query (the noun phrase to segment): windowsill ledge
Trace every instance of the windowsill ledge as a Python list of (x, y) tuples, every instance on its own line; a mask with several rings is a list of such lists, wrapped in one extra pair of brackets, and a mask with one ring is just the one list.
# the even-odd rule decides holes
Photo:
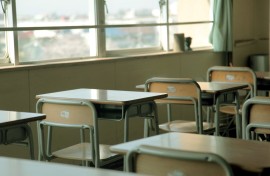
[(25, 64), (17, 65), (9, 64), (1, 65), (0, 63), (0, 70), (3, 71), (7, 71), (16, 69), (27, 69), (31, 68), (31, 69), (44, 67), (56, 67), (70, 65), (78, 65), (82, 63), (95, 62), (100, 62), (116, 60), (128, 59), (132, 59), (136, 58), (137, 59), (141, 57), (142, 58), (149, 57), (166, 55), (185, 54), (195, 54), (199, 52), (213, 52), (213, 48), (197, 48), (192, 50), (183, 52), (170, 51), (166, 51), (158, 52), (148, 53), (128, 55), (121, 55), (108, 57), (100, 58), (80, 58), (72, 60), (59, 61), (49, 62), (37, 63)]

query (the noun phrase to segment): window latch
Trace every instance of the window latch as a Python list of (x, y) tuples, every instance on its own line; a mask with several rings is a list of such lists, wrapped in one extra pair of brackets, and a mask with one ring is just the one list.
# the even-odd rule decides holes
[(159, 0), (160, 11), (162, 15), (163, 10), (163, 6), (167, 5), (166, 4), (166, 1), (164, 0)]
[(106, 1), (107, 0), (104, 0), (104, 6), (106, 10), (107, 15), (109, 13), (108, 8)]
[(6, 9), (6, 7), (8, 3), (9, 5), (10, 1), (11, 0), (1, 0), (1, 4), (2, 10), (5, 15), (7, 7)]

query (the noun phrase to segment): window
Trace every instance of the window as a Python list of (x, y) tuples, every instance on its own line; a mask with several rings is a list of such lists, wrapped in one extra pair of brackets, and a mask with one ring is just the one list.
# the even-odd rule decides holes
[[(212, 19), (211, 1), (207, 0), (171, 0), (169, 6), (170, 11), (169, 16), (170, 21), (173, 25), (170, 25), (170, 41), (173, 42), (173, 33), (184, 33), (186, 37), (192, 37), (192, 47), (195, 48), (202, 47), (211, 46), (208, 40), (209, 34), (212, 27), (212, 23), (208, 23), (213, 20)], [(169, 45), (172, 46), (173, 44)], [(169, 48), (172, 49), (172, 47)]]
[(192, 48), (211, 46), (208, 41), (208, 37), (211, 30), (212, 23), (211, 6), (211, 0), (121, 0), (49, 0), (1, 0), (2, 8), (0, 15), (0, 57), (3, 63), (8, 61), (17, 64), (43, 62), (73, 59), (80, 59), (92, 57), (98, 58), (113, 55), (132, 53), (160, 51), (164, 50), (167, 51), (173, 49), (173, 35), (176, 33), (183, 33), (187, 36), (192, 37)]
[[(159, 19), (159, 15), (153, 14), (154, 11), (159, 9), (159, 5), (157, 0), (136, 0), (136, 4), (134, 0), (133, 6), (130, 6), (131, 1), (121, 0), (106, 0), (106, 4), (107, 10), (105, 13), (105, 25), (119, 25), (119, 27), (108, 28), (105, 32), (106, 36), (106, 51), (129, 49), (136, 49), (147, 48), (160, 47), (159, 30), (159, 26), (145, 26), (139, 24), (149, 24), (158, 23)], [(120, 27), (121, 23), (122, 24), (132, 25), (129, 27)]]
[[(97, 56), (89, 49), (94, 47), (94, 42), (91, 42), (91, 35), (97, 31), (93, 28), (85, 28), (84, 25), (95, 25), (96, 23), (89, 13), (90, 5), (89, 0), (78, 0), (74, 1), (68, 0), (37, 0), (39, 1), (31, 0), (16, 0), (17, 22), (17, 27), (30, 28), (30, 30), (23, 30), (18, 31), (18, 42), (19, 62), (26, 62), (45, 61), (49, 59), (74, 58), (82, 58), (84, 57)], [(34, 10), (29, 10), (32, 5)]]

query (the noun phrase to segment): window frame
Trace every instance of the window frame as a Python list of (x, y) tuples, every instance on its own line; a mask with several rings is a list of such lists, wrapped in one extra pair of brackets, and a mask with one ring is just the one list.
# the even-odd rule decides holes
[[(62, 26), (47, 26), (19, 27), (17, 25), (16, 0), (7, 0), (11, 5), (7, 10), (11, 12), (5, 14), (5, 16), (11, 15), (13, 17), (8, 21), (13, 25), (10, 27), (6, 27), (0, 28), (0, 31), (4, 31), (9, 34), (7, 37), (7, 50), (8, 52), (6, 58), (0, 59), (0, 64), (9, 62), (15, 65), (30, 64), (39, 63), (43, 61), (32, 62), (20, 62), (19, 50), (18, 41), (18, 32), (21, 31), (49, 30), (70, 29), (95, 29), (96, 31), (95, 38), (96, 36), (96, 46), (95, 50), (96, 54), (96, 58), (119, 56), (122, 56), (146, 53), (152, 53), (165, 51), (166, 52), (170, 51), (170, 32), (169, 27), (175, 25), (182, 25), (203, 24), (208, 23), (213, 25), (214, 21), (204, 21), (182, 22), (169, 22), (169, 0), (165, 0), (166, 4), (167, 5), (161, 6), (163, 12), (164, 12), (157, 23), (133, 24), (105, 24), (105, 1), (94, 0), (92, 6), (90, 6), (94, 12), (94, 16), (92, 17), (95, 21), (96, 25), (90, 25)], [(160, 28), (165, 31), (160, 39), (160, 46), (158, 47), (133, 49), (115, 50), (111, 51), (106, 49), (106, 38), (105, 29), (112, 28), (138, 27), (151, 27), (151, 26)], [(61, 61), (81, 59), (85, 58), (77, 58), (63, 58), (48, 60), (42, 62), (54, 62), (61, 60)], [(89, 59), (89, 57), (86, 58)]]

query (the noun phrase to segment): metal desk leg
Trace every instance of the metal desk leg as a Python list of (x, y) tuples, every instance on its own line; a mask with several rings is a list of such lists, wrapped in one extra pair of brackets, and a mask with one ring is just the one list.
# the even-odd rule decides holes
[(40, 129), (40, 121), (37, 121), (37, 128), (38, 142), (38, 161), (44, 160), (43, 159), (43, 154), (42, 147), (41, 144), (42, 146), (41, 135), (42, 135)]
[[(148, 137), (150, 132), (149, 127), (150, 126), (152, 125), (151, 120), (154, 120), (154, 127), (157, 135), (158, 133), (159, 135), (159, 128), (157, 106), (155, 102), (153, 101), (149, 102), (147, 102), (143, 103), (130, 105), (129, 107), (125, 107), (122, 111), (124, 115), (124, 142), (127, 142), (129, 137), (129, 118), (135, 116), (144, 117), (144, 137)], [(136, 107), (135, 109), (133, 108)], [(149, 116), (150, 114), (150, 118)]]
[(168, 122), (171, 122), (172, 120), (172, 112), (171, 107), (172, 109), (171, 104), (167, 104), (167, 114)]
[(155, 121), (154, 122), (154, 126), (156, 134), (159, 134), (159, 128), (158, 115), (157, 106), (155, 102), (151, 102), (152, 106), (152, 118), (150, 119), (145, 118), (144, 121), (144, 137), (149, 137), (150, 133), (149, 126), (151, 126), (151, 120)]
[(145, 118), (144, 121), (144, 138), (149, 136), (149, 119)]
[(238, 139), (242, 138), (242, 134), (241, 121), (241, 117), (239, 113), (240, 107), (239, 99), (239, 95), (238, 92), (235, 92), (236, 109), (236, 116), (235, 114), (236, 118), (235, 116), (236, 120), (235, 118), (236, 122), (236, 134), (237, 138), (240, 138)]
[(27, 132), (28, 140), (29, 150), (31, 159), (34, 160), (35, 160), (34, 151), (33, 137), (31, 128), (27, 123), (25, 126)]
[(153, 109), (154, 117), (156, 134), (159, 134), (159, 124), (158, 111), (157, 106), (155, 102), (153, 102)]
[(216, 100), (215, 107), (215, 112), (214, 116), (215, 115), (214, 119), (215, 131), (214, 135), (217, 136), (221, 135), (220, 134), (219, 124), (220, 122), (219, 115), (220, 97), (221, 97), (219, 94)]
[(125, 112), (124, 125), (124, 142), (127, 142), (128, 141), (128, 137), (129, 133), (128, 135), (129, 131), (129, 123), (128, 110)]
[[(26, 123), (23, 124), (15, 125), (1, 128), (1, 130), (6, 134), (1, 134), (1, 138), (2, 136), (0, 143), (2, 143), (6, 145), (11, 144), (16, 144), (26, 146), (29, 148), (30, 159), (35, 160), (34, 149), (34, 145), (32, 131), (30, 126)], [(16, 133), (16, 134), (13, 132), (11, 132), (12, 130), (24, 130), (22, 132), (18, 133), (18, 131)]]

